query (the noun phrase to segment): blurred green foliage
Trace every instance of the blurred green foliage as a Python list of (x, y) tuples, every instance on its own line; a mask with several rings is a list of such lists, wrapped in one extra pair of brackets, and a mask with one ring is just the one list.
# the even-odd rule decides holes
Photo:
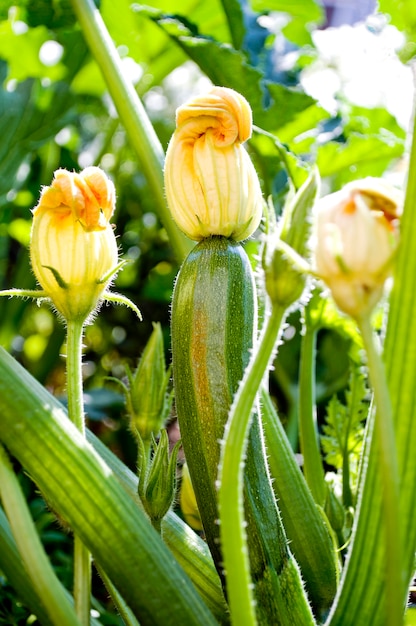
[[(0, 4), (0, 203), (0, 288), (35, 288), (27, 253), (32, 209), (36, 204), (42, 185), (50, 184), (55, 169), (61, 166), (75, 171), (91, 164), (100, 165), (113, 178), (117, 191), (116, 229), (122, 256), (131, 261), (118, 276), (115, 287), (139, 305), (145, 320), (140, 324), (128, 309), (104, 306), (93, 325), (86, 328), (84, 366), (86, 391), (95, 390), (97, 398), (105, 376), (123, 376), (125, 361), (134, 368), (155, 322), (161, 322), (169, 355), (169, 303), (178, 266), (145, 178), (118, 119), (97, 66), (89, 52), (68, 0), (24, 0)], [(403, 153), (405, 133), (385, 108), (366, 109), (340, 99), (337, 111), (330, 114), (300, 87), (300, 72), (318, 56), (310, 33), (326, 20), (321, 5), (313, 0), (283, 3), (278, 0), (245, 2), (234, 0), (184, 0), (179, 11), (174, 0), (159, 0), (151, 6), (103, 0), (99, 9), (164, 147), (173, 131), (176, 106), (212, 82), (239, 90), (250, 102), (257, 128), (248, 147), (261, 177), (265, 195), (272, 197), (278, 214), (290, 187), (300, 187), (312, 163), (317, 163), (326, 189), (335, 189), (352, 178), (380, 174)], [(4, 297), (0, 302), (0, 342), (58, 396), (64, 396), (64, 328), (47, 306)], [(324, 330), (319, 344), (318, 367), (320, 397), (326, 397), (346, 384), (348, 377), (348, 343), (336, 333)], [(294, 334), (285, 333), (287, 346), (282, 347), (272, 383), (284, 420), (295, 410), (299, 325), (295, 313)], [(330, 355), (339, 353), (335, 363)]]
[[(146, 181), (108, 95), (103, 78), (86, 45), (68, 0), (1, 0), (0, 13), (0, 289), (36, 287), (27, 252), (30, 233), (31, 209), (36, 205), (42, 185), (49, 185), (58, 166), (75, 171), (92, 164), (99, 165), (113, 178), (117, 190), (116, 229), (122, 257), (130, 261), (117, 278), (115, 287), (138, 305), (145, 321), (139, 322), (128, 308), (104, 306), (85, 334), (84, 370), (87, 408), (91, 427), (132, 466), (136, 457), (123, 417), (123, 399), (105, 380), (105, 376), (123, 377), (126, 362), (133, 370), (156, 321), (162, 324), (169, 363), (169, 306), (178, 265)], [(251, 103), (256, 130), (248, 147), (260, 175), (265, 195), (272, 197), (277, 215), (289, 191), (302, 185), (311, 164), (317, 163), (326, 190), (333, 190), (349, 180), (368, 175), (379, 176), (404, 153), (405, 132), (387, 110), (381, 108), (365, 109), (340, 98), (336, 112), (328, 112), (300, 87), (300, 73), (318, 57), (310, 33), (325, 23), (323, 8), (317, 0), (299, 0), (289, 3), (278, 0), (182, 0), (155, 0), (150, 7), (132, 3), (128, 0), (101, 0), (100, 11), (162, 143), (166, 147), (174, 127), (175, 108), (188, 98), (206, 87), (211, 82), (239, 90)], [(24, 300), (0, 298), (0, 342), (36, 377), (61, 398), (65, 395), (64, 364), (64, 327), (48, 307)], [(349, 353), (354, 337), (339, 317), (321, 329), (318, 342), (317, 381), (318, 402), (346, 388), (349, 375)], [(289, 318), (271, 380), (271, 390), (296, 449), (296, 415), (300, 312), (295, 310)], [(8, 613), (9, 592), (0, 577), (0, 623), (22, 623), (17, 605)], [(49, 524), (48, 512), (40, 511), (35, 516), (45, 529)], [(254, 262), (258, 249), (251, 241), (246, 247)]]

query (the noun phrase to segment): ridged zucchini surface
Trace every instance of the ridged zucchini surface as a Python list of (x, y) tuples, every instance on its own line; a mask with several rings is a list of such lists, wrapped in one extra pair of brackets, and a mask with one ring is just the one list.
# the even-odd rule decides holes
[(207, 539), (216, 563), (221, 561), (218, 541), (219, 531), (217, 522), (216, 487), (221, 441), (231, 402), (247, 362), (253, 339), (253, 327), (255, 320), (255, 292), (250, 264), (244, 251), (240, 245), (222, 237), (214, 237), (202, 241), (191, 251), (181, 268), (175, 286), (172, 307), (172, 343), (173, 365), (176, 405), (181, 432), (181, 436)]
[[(201, 241), (190, 253), (181, 268), (175, 286), (172, 305), (172, 353), (176, 406), (184, 449), (207, 541), (218, 570), (221, 576), (221, 550), (219, 538), (217, 499), (217, 484), (220, 446), (233, 397), (242, 378), (250, 356), (256, 330), (256, 295), (252, 269), (248, 258), (241, 245), (223, 237), (213, 237)], [(271, 619), (278, 623), (275, 603), (279, 595), (279, 579), (287, 566), (295, 565), (289, 553), (265, 462), (265, 454), (259, 417), (254, 413), (247, 447), (244, 489), (248, 544), (252, 578), (254, 583), (260, 624)]]

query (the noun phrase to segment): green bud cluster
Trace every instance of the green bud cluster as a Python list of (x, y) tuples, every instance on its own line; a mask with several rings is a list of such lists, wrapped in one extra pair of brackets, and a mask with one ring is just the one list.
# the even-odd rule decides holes
[(160, 436), (160, 441), (156, 444), (154, 437), (152, 440), (152, 446), (155, 454), (150, 459), (143, 442), (139, 438), (138, 475), (139, 480), (138, 487), (138, 493), (146, 512), (149, 516), (154, 527), (160, 531), (161, 521), (167, 513), (172, 505), (176, 494), (176, 472), (177, 456), (180, 442), (176, 443), (170, 455), (169, 452), (169, 439), (166, 430), (162, 429)]

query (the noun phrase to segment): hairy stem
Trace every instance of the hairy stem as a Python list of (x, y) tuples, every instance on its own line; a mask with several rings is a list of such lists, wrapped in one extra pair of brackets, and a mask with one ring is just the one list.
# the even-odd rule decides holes
[[(82, 375), (82, 350), (83, 322), (77, 320), (67, 322), (67, 358), (66, 367), (67, 381), (68, 413), (71, 420), (81, 433), (85, 436), (85, 428)], [(74, 595), (76, 611), (81, 623), (88, 626), (90, 618), (91, 574), (91, 557), (89, 552), (77, 535), (75, 533), (74, 538)]]
[[(223, 553), (232, 623), (250, 626), (257, 623), (254, 606), (248, 554), (243, 505), (243, 481), (244, 457), (250, 420), (257, 395), (264, 376), (270, 366), (284, 314), (283, 307), (273, 307), (270, 316), (267, 320), (259, 344), (255, 350), (242, 382), (235, 397), (227, 424), (221, 458), (219, 476), (219, 500), (220, 528)], [(280, 576), (287, 577), (287, 594), (276, 600), (281, 602), (281, 613), (297, 623), (314, 624), (314, 620), (304, 594), (300, 578), (297, 571), (291, 568), (291, 556), (287, 553), (282, 555)], [(284, 532), (282, 527), (282, 537), (277, 537), (276, 542), (285, 544)]]

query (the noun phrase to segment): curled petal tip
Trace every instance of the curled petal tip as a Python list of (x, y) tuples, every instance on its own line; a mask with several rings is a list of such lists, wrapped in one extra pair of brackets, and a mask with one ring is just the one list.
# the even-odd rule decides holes
[(257, 229), (261, 218), (263, 202), (259, 180), (249, 156), (242, 143), (251, 136), (252, 118), (250, 106), (243, 96), (228, 88), (215, 87), (206, 94), (193, 99), (179, 108), (177, 112), (177, 127), (168, 146), (165, 164), (165, 187), (167, 199), (173, 218), (186, 235), (197, 241), (212, 235), (221, 235), (239, 241), (247, 238)]
[[(215, 87), (205, 95), (196, 97), (178, 108), (176, 116), (177, 128), (180, 129), (183, 124), (187, 124), (187, 130), (191, 133), (195, 130), (198, 136), (212, 128), (212, 130), (218, 145), (229, 145), (237, 141), (242, 143), (250, 138), (252, 130), (252, 114), (251, 109), (247, 101), (242, 95), (231, 89), (223, 87)], [(194, 121), (194, 125), (190, 124), (190, 120)]]

